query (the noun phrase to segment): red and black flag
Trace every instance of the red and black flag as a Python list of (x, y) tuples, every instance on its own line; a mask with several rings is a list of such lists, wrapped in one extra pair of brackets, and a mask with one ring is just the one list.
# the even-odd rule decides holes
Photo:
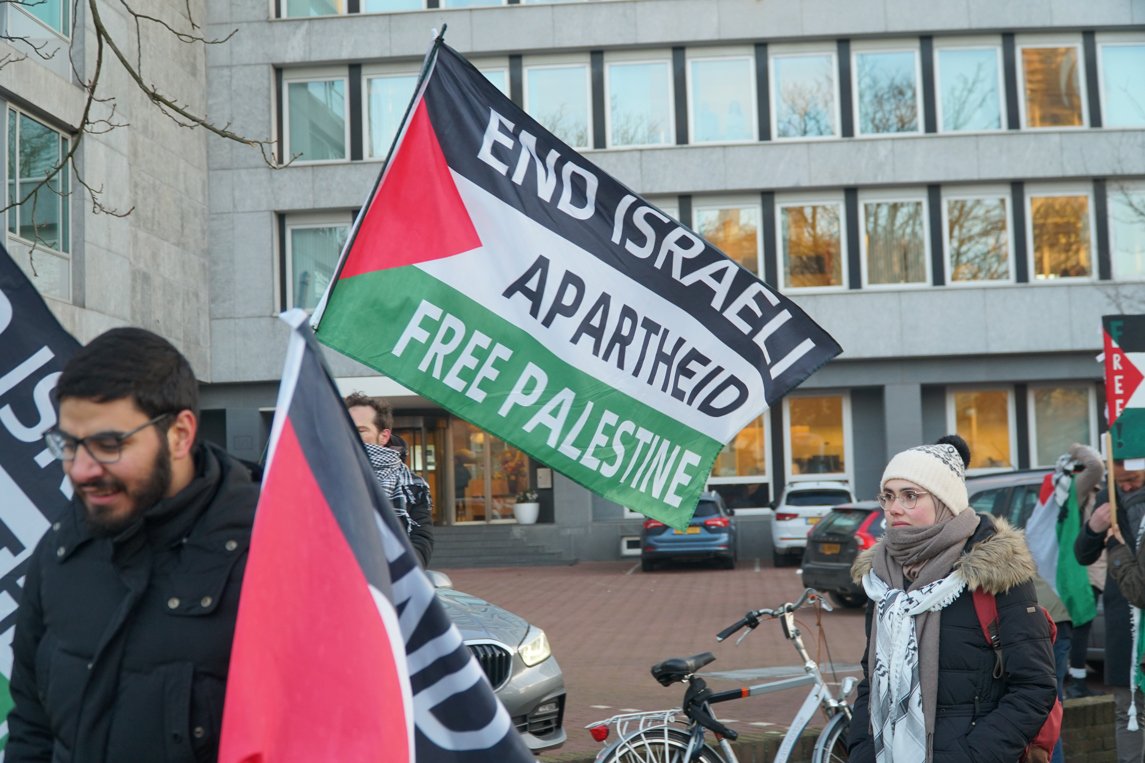
[(386, 498), (381, 494), (358, 436), (300, 310), (283, 316), (293, 327), (271, 438), (271, 445), (240, 604), (225, 705), (220, 756), (222, 763), (356, 761), (459, 763), (533, 761), (509, 717), (439, 602)]

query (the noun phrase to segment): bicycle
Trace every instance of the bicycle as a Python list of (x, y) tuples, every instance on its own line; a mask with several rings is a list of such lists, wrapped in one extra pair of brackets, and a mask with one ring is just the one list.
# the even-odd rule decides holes
[[(816, 740), (812, 757), (812, 763), (837, 763), (847, 760), (845, 745), (852, 710), (847, 699), (858, 680), (852, 675), (845, 678), (837, 695), (833, 695), (816, 662), (809, 657), (795, 620), (795, 612), (804, 606), (813, 605), (828, 611), (833, 609), (816, 590), (808, 588), (796, 602), (782, 604), (779, 608), (748, 611), (742, 619), (718, 633), (716, 639), (721, 642), (746, 627), (747, 631), (736, 640), (737, 645), (766, 619), (779, 619), (784, 633), (802, 659), (804, 675), (715, 693), (695, 673), (716, 659), (711, 652), (663, 661), (651, 667), (652, 676), (664, 686), (685, 682), (687, 687), (681, 709), (621, 714), (587, 726), (596, 741), (605, 742), (610, 728), (616, 728), (618, 739), (598, 752), (595, 763), (739, 763), (730, 743), (739, 733), (719, 722), (711, 708), (713, 704), (809, 685), (813, 685), (781, 742), (773, 763), (787, 763), (798, 740), (818, 708), (824, 712), (827, 721)], [(707, 730), (713, 732), (719, 749), (712, 747), (705, 739)]]

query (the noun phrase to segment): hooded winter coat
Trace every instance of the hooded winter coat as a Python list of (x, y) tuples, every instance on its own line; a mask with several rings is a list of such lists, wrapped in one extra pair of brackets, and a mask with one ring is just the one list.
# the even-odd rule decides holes
[(142, 518), (112, 538), (94, 536), (85, 522), (85, 510), (78, 498), (44, 536), (30, 558), (15, 630), (11, 690), (15, 705), (8, 718), (10, 734), (4, 757), (10, 763), (29, 761), (63, 763), (138, 761), (214, 761), (217, 756), (229, 659), (258, 490), (246, 468), (212, 445), (200, 445), (195, 457), (196, 473), (188, 487), (148, 509)]
[[(967, 582), (966, 590), (952, 603), (941, 610), (939, 651), (938, 655), (919, 654), (920, 661), (937, 659), (937, 705), (931, 746), (933, 763), (1014, 763), (1045, 722), (1056, 697), (1056, 673), (1048, 623), (1038, 607), (1034, 586), (1035, 567), (1022, 534), (1001, 520), (983, 515), (956, 565)], [(866, 623), (868, 649), (862, 661), (864, 675), (854, 705), (848, 749), (851, 763), (866, 763), (875, 761), (874, 739), (869, 724), (869, 670), (873, 655), (870, 640), (874, 603), (868, 603)], [(980, 587), (996, 596), (1004, 670), (1002, 678), (994, 678), (997, 657), (986, 642), (973, 605), (972, 590)], [(874, 548), (859, 555), (851, 571), (857, 582), (872, 568)]]

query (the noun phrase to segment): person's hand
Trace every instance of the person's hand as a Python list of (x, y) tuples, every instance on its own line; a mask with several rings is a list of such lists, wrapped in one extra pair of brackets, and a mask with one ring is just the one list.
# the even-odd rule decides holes
[(1049, 763), (1051, 757), (1049, 752), (1032, 744), (1026, 748), (1025, 755), (1022, 759), (1028, 763)]
[(1096, 508), (1088, 521), (1088, 525), (1091, 531), (1097, 534), (1105, 533), (1111, 526), (1111, 508), (1109, 503), (1104, 503)]
[(1123, 545), (1125, 544), (1124, 538), (1123, 538), (1120, 527), (1111, 527), (1107, 530), (1106, 541), (1108, 543), (1112, 539)]

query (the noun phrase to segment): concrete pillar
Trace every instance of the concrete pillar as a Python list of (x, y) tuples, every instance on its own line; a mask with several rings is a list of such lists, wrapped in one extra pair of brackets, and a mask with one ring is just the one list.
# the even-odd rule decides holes
[(886, 460), (896, 453), (924, 442), (923, 434), (921, 385), (916, 383), (886, 384), (884, 394), (884, 412), (886, 436)]

